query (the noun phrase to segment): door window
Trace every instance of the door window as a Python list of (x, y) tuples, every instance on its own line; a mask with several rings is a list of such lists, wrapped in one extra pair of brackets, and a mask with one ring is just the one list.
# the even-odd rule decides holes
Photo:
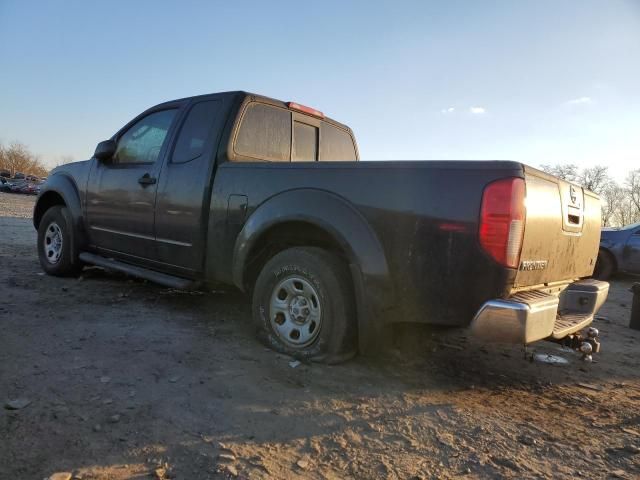
[(294, 120), (294, 135), (292, 151), (292, 161), (316, 161), (318, 157), (318, 129), (317, 127), (300, 122)]
[(220, 103), (218, 100), (199, 103), (192, 107), (179, 133), (171, 161), (173, 163), (184, 163), (195, 159), (201, 156), (204, 150), (205, 144), (211, 132), (212, 128)]
[(146, 164), (155, 163), (166, 140), (168, 132), (176, 113), (175, 109), (154, 112), (141, 119), (132, 126), (122, 135), (118, 141), (116, 151), (113, 158), (113, 164)]
[(355, 147), (351, 135), (346, 131), (338, 128), (323, 121), (321, 128), (321, 160), (326, 161), (356, 161), (356, 156)]
[(234, 148), (235, 152), (240, 155), (260, 160), (281, 161), (290, 161), (291, 153), (291, 111), (255, 102), (247, 107), (239, 129)]

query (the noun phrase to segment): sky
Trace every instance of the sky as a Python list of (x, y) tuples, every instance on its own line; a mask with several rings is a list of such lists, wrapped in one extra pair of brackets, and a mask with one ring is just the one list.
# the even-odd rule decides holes
[(618, 180), (631, 168), (640, 168), (640, 0), (436, 1), (393, 1), (324, 0), (320, 2), (284, 1), (152, 1), (0, 0), (0, 142), (21, 141), (52, 167), (65, 155), (78, 160), (90, 158), (96, 145), (148, 107), (167, 100), (205, 93), (241, 89), (310, 106), (352, 127), (356, 135), (362, 160), (414, 159), (510, 159), (532, 164), (576, 163), (581, 166), (607, 165)]

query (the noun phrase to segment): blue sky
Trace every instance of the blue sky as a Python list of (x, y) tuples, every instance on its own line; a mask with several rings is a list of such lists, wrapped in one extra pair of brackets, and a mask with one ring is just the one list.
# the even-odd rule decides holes
[(313, 106), (354, 128), (363, 159), (513, 159), (532, 164), (566, 162), (584, 165), (607, 164), (618, 178), (631, 168), (640, 168), (640, 0), (472, 1), (267, 1), (113, 1), (105, 2), (0, 0), (0, 142), (18, 140), (28, 145), (52, 166), (62, 154), (88, 159), (96, 145), (145, 108), (165, 100), (209, 92), (242, 89)]

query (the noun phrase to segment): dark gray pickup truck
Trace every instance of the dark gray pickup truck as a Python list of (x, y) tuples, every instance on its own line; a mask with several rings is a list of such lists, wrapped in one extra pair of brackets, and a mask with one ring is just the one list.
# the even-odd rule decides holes
[(543, 339), (589, 343), (597, 335), (579, 336), (607, 297), (608, 283), (590, 279), (599, 249), (600, 207), (597, 195), (517, 162), (426, 161), (362, 162), (351, 130), (316, 110), (291, 102), (287, 103), (243, 92), (229, 92), (170, 101), (146, 110), (109, 139), (99, 144), (92, 159), (55, 168), (43, 187), (34, 210), (34, 224), (38, 231), (38, 253), (43, 270), (52, 275), (76, 274), (86, 263), (108, 267), (179, 289), (202, 288), (216, 284), (233, 285), (253, 295), (253, 319), (261, 338), (277, 350), (313, 360), (336, 362), (359, 352), (374, 352), (385, 327), (394, 322), (418, 322), (454, 326), (470, 326), (475, 334), (490, 340), (524, 344)]

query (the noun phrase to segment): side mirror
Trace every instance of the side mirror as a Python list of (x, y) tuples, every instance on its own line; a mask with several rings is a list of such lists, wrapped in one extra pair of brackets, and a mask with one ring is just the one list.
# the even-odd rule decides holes
[(95, 150), (94, 157), (99, 160), (104, 162), (109, 160), (112, 158), (116, 151), (117, 146), (115, 140), (107, 140), (100, 142), (97, 146)]

